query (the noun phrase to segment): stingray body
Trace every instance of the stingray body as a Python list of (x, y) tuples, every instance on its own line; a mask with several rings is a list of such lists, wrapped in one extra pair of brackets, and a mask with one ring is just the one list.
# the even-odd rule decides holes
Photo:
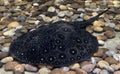
[(38, 65), (42, 64), (46, 65), (50, 65), (54, 67), (57, 67), (68, 66), (76, 62), (79, 62), (85, 60), (90, 59), (90, 58), (98, 49), (98, 42), (96, 38), (97, 37), (95, 37), (85, 30), (86, 26), (90, 25), (93, 22), (102, 14), (107, 11), (107, 10), (90, 19), (85, 21), (76, 21), (72, 22), (60, 21), (47, 25), (44, 25), (37, 28), (37, 29), (24, 34), (13, 41), (10, 46), (10, 54), (16, 59), (22, 62), (27, 63), (34, 65)]

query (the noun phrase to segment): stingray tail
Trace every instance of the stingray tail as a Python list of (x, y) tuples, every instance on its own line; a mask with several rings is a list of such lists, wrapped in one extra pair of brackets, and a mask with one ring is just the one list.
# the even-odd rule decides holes
[(78, 26), (80, 28), (85, 28), (90, 25), (96, 20), (100, 17), (98, 16), (100, 16), (104, 13), (108, 11), (110, 8), (109, 8), (104, 11), (93, 17), (88, 20), (80, 21), (76, 21), (72, 22), (73, 24)]

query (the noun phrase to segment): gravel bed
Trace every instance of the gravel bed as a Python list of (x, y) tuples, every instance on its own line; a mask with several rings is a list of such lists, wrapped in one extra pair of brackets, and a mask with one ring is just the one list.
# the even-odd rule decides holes
[[(89, 0), (0, 0), (0, 74), (120, 74), (120, 1), (118, 0), (99, 0), (95, 1)], [(68, 21), (73, 21), (77, 20), (82, 21), (83, 19), (86, 20), (96, 15), (104, 10), (108, 8), (110, 6), (110, 10), (101, 16), (100, 17), (99, 19), (94, 22), (93, 21), (93, 25), (87, 27), (86, 30), (96, 36), (100, 45), (98, 51), (91, 58), (91, 60), (73, 64), (68, 67), (54, 68), (50, 66), (38, 65), (40, 66), (33, 66), (29, 64), (21, 63), (8, 54), (9, 52), (9, 47), (12, 41), (19, 36), (23, 34), (33, 30), (38, 27), (42, 25), (47, 25), (47, 24), (61, 20)]]

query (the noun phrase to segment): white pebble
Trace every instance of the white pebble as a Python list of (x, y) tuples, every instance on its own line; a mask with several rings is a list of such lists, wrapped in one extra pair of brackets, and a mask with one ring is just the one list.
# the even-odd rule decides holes
[(15, 29), (11, 29), (3, 33), (3, 35), (8, 36), (13, 36), (14, 35), (16, 30)]
[(111, 72), (114, 72), (114, 68), (113, 68), (110, 66), (106, 66), (105, 69)]
[(70, 68), (68, 67), (62, 67), (62, 70), (66, 72), (70, 70)]
[(108, 74), (110, 73), (106, 70), (103, 70), (99, 73), (102, 74)]
[(109, 63), (103, 60), (99, 61), (97, 65), (101, 68), (105, 68), (109, 66)]
[(96, 68), (93, 70), (93, 73), (98, 74), (100, 74), (101, 70), (102, 69)]
[(52, 71), (48, 69), (49, 68), (44, 67), (39, 70), (39, 74), (48, 74)]
[(17, 25), (16, 30), (22, 29), (24, 27), (21, 25), (19, 26), (18, 27)]
[(26, 63), (25, 68), (27, 71), (31, 71), (34, 72), (38, 70), (37, 68), (31, 65), (27, 64)]
[(3, 63), (5, 63), (13, 61), (13, 58), (11, 57), (8, 57), (4, 58), (0, 61)]
[(74, 69), (79, 68), (80, 68), (80, 64), (78, 63), (76, 63), (71, 66), (69, 67), (74, 70)]
[(51, 6), (52, 7), (49, 7), (47, 11), (50, 12), (55, 12), (56, 11), (55, 7)]
[(37, 3), (33, 3), (33, 6), (39, 6), (39, 4)]
[(104, 45), (106, 43), (102, 40), (98, 40), (98, 42), (100, 45)]
[(116, 52), (111, 50), (108, 51), (107, 50), (105, 54), (110, 57), (114, 55)]
[(60, 11), (59, 13), (58, 11), (58, 16), (60, 17), (64, 17), (66, 13), (64, 11)]
[(114, 54), (113, 57), (115, 60), (120, 61), (120, 54)]
[(4, 52), (9, 52), (9, 47), (2, 47), (1, 51)]
[(91, 59), (92, 64), (96, 65), (97, 63), (97, 62), (93, 56)]
[(111, 23), (110, 22), (109, 27), (114, 28), (115, 27), (115, 23)]

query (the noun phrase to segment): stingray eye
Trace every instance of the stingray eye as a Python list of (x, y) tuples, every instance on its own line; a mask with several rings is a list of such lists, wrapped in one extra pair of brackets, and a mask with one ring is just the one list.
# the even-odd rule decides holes
[(69, 53), (73, 55), (77, 54), (77, 49), (71, 48), (69, 51)]
[(63, 34), (57, 34), (58, 38), (63, 39), (61, 40), (65, 39), (65, 36)]
[(49, 57), (48, 58), (49, 63), (50, 62), (54, 62), (56, 58), (57, 57), (51, 56)]
[(60, 53), (58, 57), (61, 59), (65, 59), (66, 57), (67, 56), (63, 53), (61, 53), (61, 55)]

